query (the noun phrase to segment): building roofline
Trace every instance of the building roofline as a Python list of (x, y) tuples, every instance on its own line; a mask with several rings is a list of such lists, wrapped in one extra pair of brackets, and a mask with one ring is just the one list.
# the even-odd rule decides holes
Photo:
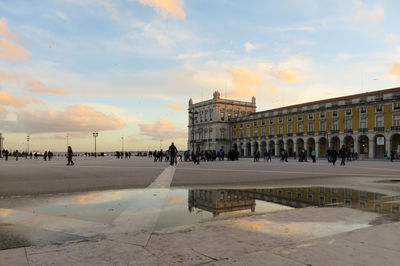
[(398, 92), (400, 93), (400, 87), (394, 87), (396, 88), (392, 88), (381, 90), (375, 91), (344, 96), (339, 97), (331, 98), (309, 102), (282, 107), (266, 110), (253, 113), (247, 116), (261, 114), (269, 112), (280, 111), (286, 109), (295, 108), (312, 105), (326, 103), (335, 101), (339, 101), (351, 99), (361, 97), (366, 97), (376, 95), (381, 95), (389, 93)]

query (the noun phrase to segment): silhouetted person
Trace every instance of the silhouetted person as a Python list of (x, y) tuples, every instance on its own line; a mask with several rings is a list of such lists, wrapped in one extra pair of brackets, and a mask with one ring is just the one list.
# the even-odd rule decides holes
[(337, 158), (338, 153), (337, 152), (335, 148), (332, 148), (330, 152), (331, 153), (330, 157), (331, 155), (331, 161), (333, 164), (334, 165), (335, 165)]
[(67, 157), (68, 161), (67, 165), (74, 165), (74, 162), (72, 161), (73, 153), (71, 146), (68, 146)]
[(16, 161), (18, 161), (19, 153), (17, 149), (15, 152)]
[(347, 156), (347, 151), (344, 145), (342, 145), (342, 147), (339, 151), (339, 156), (340, 156), (342, 160), (341, 161), (341, 165), (345, 165), (345, 163)]
[(168, 150), (170, 158), (170, 165), (173, 166), (176, 159), (177, 152), (178, 152), (176, 147), (175, 146), (173, 142), (172, 142)]

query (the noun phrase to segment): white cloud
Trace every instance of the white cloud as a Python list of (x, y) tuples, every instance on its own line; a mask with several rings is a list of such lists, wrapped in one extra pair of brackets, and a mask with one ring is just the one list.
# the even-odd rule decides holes
[(245, 51), (248, 53), (252, 51), (261, 47), (261, 45), (257, 44), (253, 44), (249, 42), (246, 42), (244, 45)]

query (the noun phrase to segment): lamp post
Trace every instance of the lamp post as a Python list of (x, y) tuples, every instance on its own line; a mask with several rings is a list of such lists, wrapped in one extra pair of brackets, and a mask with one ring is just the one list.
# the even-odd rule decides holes
[(124, 136), (121, 137), (122, 145), (122, 152), (124, 152)]
[(194, 112), (191, 110), (190, 109), (189, 114), (191, 119), (192, 125), (192, 152), (194, 152), (195, 148), (195, 132), (194, 123), (195, 117), (198, 113), (199, 112), (195, 111)]
[(97, 157), (97, 152), (96, 141), (97, 136), (98, 138), (98, 133), (96, 130), (94, 133), (93, 131), (93, 136), (95, 140), (95, 157)]
[(29, 148), (30, 142), (30, 135), (27, 135), (27, 153), (29, 153), (30, 147)]
[(69, 133), (67, 133), (67, 149), (69, 146)]

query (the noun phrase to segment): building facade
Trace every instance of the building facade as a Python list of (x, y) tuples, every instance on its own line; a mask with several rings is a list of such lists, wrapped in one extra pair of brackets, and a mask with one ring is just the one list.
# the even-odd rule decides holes
[(231, 149), (232, 141), (231, 136), (230, 121), (235, 118), (244, 117), (253, 113), (256, 112), (256, 99), (253, 97), (251, 102), (238, 101), (234, 100), (221, 99), (219, 91), (215, 91), (213, 95), (213, 99), (197, 103), (193, 103), (192, 99), (189, 100), (188, 144), (188, 150), (214, 150), (218, 151), (222, 149), (226, 153)]
[[(347, 146), (350, 150), (358, 154), (362, 158), (382, 158), (389, 155), (392, 149), (399, 155), (400, 149), (400, 88), (395, 88), (317, 101), (257, 112), (254, 99), (254, 110), (246, 110), (246, 114), (231, 116), (221, 122), (228, 127), (229, 134), (224, 145), (238, 151), (241, 156), (251, 157), (256, 150), (262, 152), (269, 151), (278, 156), (281, 150), (286, 149), (291, 157), (298, 153), (299, 149), (305, 149), (309, 155), (312, 150), (316, 151), (317, 157), (324, 157), (329, 146), (338, 149), (343, 145)], [(218, 117), (207, 125), (211, 127), (213, 123), (218, 123), (222, 120)], [(202, 106), (209, 100), (195, 105)], [(189, 118), (189, 130), (191, 124)], [(201, 134), (197, 140), (201, 140)], [(210, 138), (209, 142), (215, 140)], [(235, 110), (233, 105), (231, 110)], [(223, 101), (232, 101), (219, 99)]]

